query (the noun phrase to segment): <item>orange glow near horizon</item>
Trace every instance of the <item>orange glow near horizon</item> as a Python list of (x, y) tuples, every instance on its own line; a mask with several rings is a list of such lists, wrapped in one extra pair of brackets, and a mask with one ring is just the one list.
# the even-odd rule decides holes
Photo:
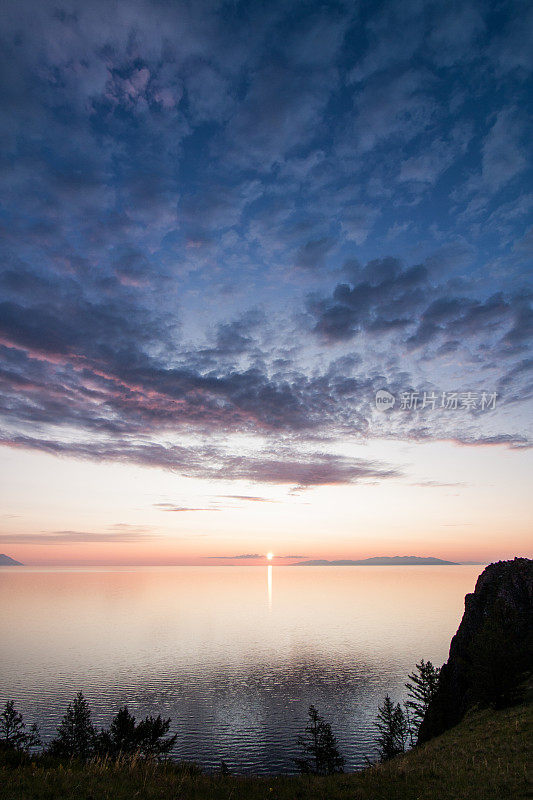
[(531, 554), (531, 509), (528, 477), (531, 473), (531, 452), (493, 448), (458, 448), (448, 443), (413, 445), (396, 442), (376, 442), (351, 447), (350, 452), (401, 465), (404, 476), (367, 484), (319, 486), (296, 490), (286, 486), (184, 478), (168, 471), (118, 464), (87, 462), (20, 450), (3, 450), (4, 471), (0, 489), (0, 551), (28, 565), (264, 565), (271, 553), (277, 566), (310, 559), (358, 559), (373, 556), (413, 555), (482, 563)]

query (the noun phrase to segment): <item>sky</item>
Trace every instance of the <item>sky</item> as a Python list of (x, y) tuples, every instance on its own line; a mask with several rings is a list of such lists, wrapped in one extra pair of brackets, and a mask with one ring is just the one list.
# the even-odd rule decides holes
[(260, 564), (269, 550), (279, 565), (305, 559), (414, 554), (483, 562), (531, 553), (532, 271), (531, 71), (533, 66), (533, 7), (527, 2), (213, 2), (7, 0), (0, 19), (1, 188), (0, 334), (0, 550), (28, 564)]

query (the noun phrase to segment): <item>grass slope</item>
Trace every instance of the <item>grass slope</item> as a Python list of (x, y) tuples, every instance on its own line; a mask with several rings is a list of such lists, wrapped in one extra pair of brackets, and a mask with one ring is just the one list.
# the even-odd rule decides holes
[(146, 800), (397, 800), (520, 800), (533, 797), (527, 789), (526, 764), (532, 763), (531, 746), (533, 727), (533, 704), (498, 711), (472, 711), (457, 727), (417, 749), (386, 764), (376, 766), (355, 774), (334, 776), (329, 778), (299, 777), (246, 778), (197, 775), (178, 765), (131, 764), (122, 766), (104, 762), (58, 765), (48, 764), (43, 760), (12, 768), (5, 761), (0, 764), (0, 794), (3, 800), (127, 800), (135, 798)]

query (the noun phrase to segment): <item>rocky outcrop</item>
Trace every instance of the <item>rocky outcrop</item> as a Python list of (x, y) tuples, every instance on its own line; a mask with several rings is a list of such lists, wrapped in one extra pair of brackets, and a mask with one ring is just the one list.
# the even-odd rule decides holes
[(4, 554), (0, 554), (0, 566), (22, 566), (21, 562), (19, 562)]
[(457, 724), (473, 705), (488, 705), (501, 706), (514, 702), (519, 687), (533, 667), (533, 560), (516, 557), (513, 561), (502, 561), (489, 565), (478, 578), (474, 592), (465, 596), (465, 611), (459, 627), (451, 642), (448, 661), (442, 667), (438, 690), (430, 704), (419, 731), (419, 742), (423, 742)]

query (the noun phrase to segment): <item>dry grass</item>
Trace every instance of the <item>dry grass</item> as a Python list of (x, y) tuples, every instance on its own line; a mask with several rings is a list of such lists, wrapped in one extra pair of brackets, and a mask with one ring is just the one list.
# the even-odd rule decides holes
[(129, 800), (135, 798), (147, 800), (525, 800), (533, 795), (528, 789), (527, 766), (531, 761), (531, 745), (533, 729), (532, 705), (528, 704), (505, 710), (473, 712), (458, 726), (420, 748), (383, 765), (379, 765), (360, 772), (327, 778), (301, 777), (244, 778), (233, 776), (203, 775), (192, 765), (166, 764), (160, 765), (136, 759), (115, 762), (102, 758), (85, 765), (73, 762), (59, 765), (43, 759), (12, 767), (6, 762), (0, 764), (0, 794), (3, 800)]

